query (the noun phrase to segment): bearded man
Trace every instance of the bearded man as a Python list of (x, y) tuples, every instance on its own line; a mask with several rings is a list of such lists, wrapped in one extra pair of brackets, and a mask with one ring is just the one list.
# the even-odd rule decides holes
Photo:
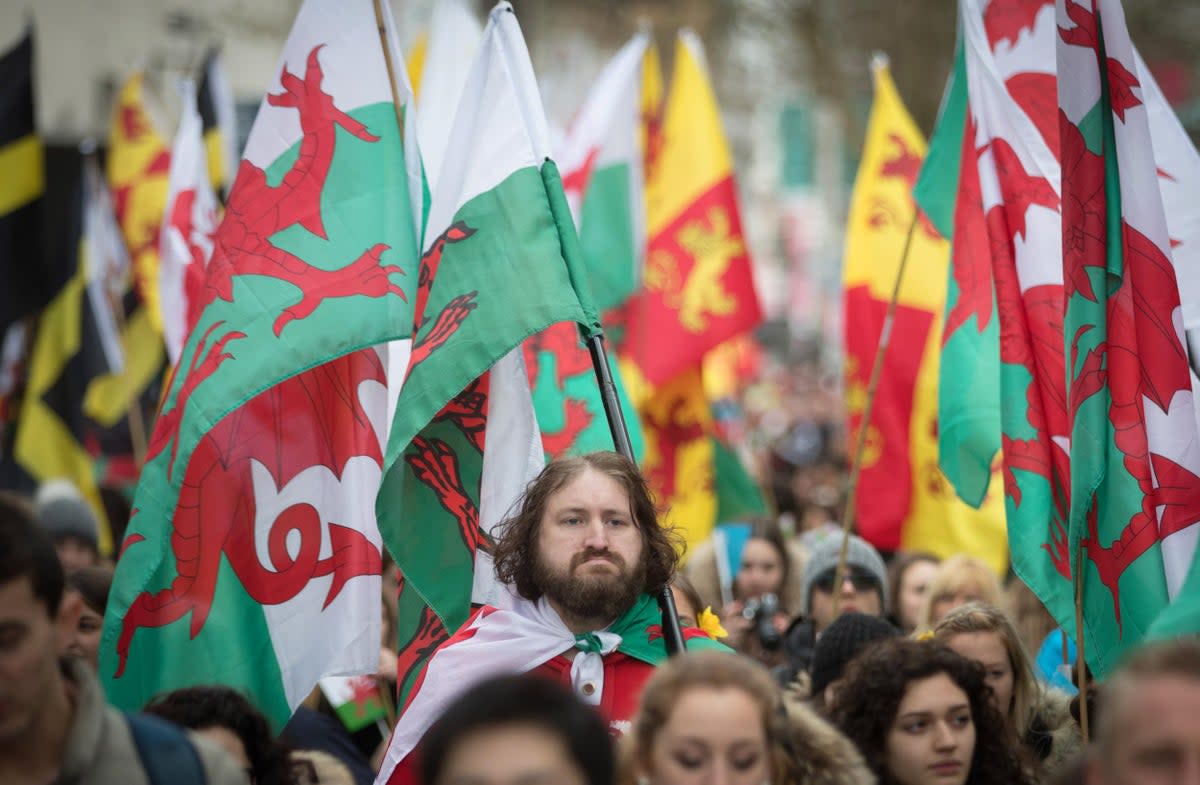
[[(674, 533), (660, 526), (649, 489), (634, 463), (614, 452), (599, 452), (552, 461), (527, 488), (515, 516), (504, 523), (493, 553), (497, 580), (511, 588), (504, 607), (484, 606), (433, 655), (408, 702), (394, 732), (377, 782), (399, 785), (415, 782), (419, 743), (425, 731), (457, 695), (486, 678), (501, 674), (534, 672), (564, 682), (585, 702), (597, 708), (615, 736), (629, 728), (643, 684), (666, 653), (656, 596), (672, 579), (679, 557)], [(720, 646), (697, 629), (684, 629), (689, 649)]]

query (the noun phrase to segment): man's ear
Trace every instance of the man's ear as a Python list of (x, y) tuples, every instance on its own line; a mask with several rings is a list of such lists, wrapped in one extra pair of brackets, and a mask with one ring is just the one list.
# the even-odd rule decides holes
[(83, 598), (78, 592), (67, 590), (63, 595), (55, 621), (56, 632), (60, 643), (64, 643), (71, 640), (75, 635), (81, 615), (83, 606)]

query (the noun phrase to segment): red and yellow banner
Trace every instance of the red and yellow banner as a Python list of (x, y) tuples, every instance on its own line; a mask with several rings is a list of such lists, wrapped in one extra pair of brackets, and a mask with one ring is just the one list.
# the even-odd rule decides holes
[(649, 133), (646, 183), (648, 244), (642, 290), (631, 299), (626, 313), (625, 354), (636, 363), (648, 383), (658, 386), (699, 365), (705, 353), (722, 342), (759, 324), (761, 314), (737, 204), (730, 152), (722, 130), (717, 104), (704, 67), (698, 39), (681, 33), (676, 49), (674, 74), (662, 124), (660, 146)]
[(147, 308), (150, 322), (160, 334), (162, 325), (158, 291), (159, 235), (167, 198), (170, 157), (170, 144), (157, 130), (144, 102), (142, 73), (137, 72), (128, 79), (118, 95), (110, 129), (110, 147), (107, 162), (107, 176), (113, 193), (115, 213), (128, 249), (138, 293)]
[[(1000, 572), (1007, 564), (1003, 490), (997, 474), (980, 511), (959, 501), (937, 467), (937, 403), (942, 311), (945, 305), (950, 247), (921, 215), (914, 230), (891, 335), (876, 394), (856, 496), (857, 527), (862, 536), (882, 550), (927, 550), (944, 556), (963, 551), (984, 559)], [(928, 146), (901, 101), (885, 64), (875, 68), (875, 98), (849, 212), (844, 272), (846, 363), (846, 398), (851, 446), (856, 446), (867, 399), (868, 385), (915, 206), (910, 193)]]

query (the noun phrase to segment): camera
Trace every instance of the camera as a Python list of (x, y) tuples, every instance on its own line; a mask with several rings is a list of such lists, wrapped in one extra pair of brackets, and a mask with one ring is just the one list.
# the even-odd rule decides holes
[(773, 593), (766, 593), (759, 597), (750, 599), (746, 602), (742, 612), (743, 617), (752, 623), (757, 637), (761, 645), (766, 649), (778, 649), (782, 642), (782, 635), (774, 625), (774, 616), (781, 611), (778, 597)]

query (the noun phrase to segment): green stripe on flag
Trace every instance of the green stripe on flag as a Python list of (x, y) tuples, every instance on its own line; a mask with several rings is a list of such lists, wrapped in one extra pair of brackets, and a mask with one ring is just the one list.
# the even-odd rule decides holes
[(965, 54), (960, 35), (956, 46), (954, 66), (947, 83), (942, 104), (926, 157), (913, 190), (913, 198), (940, 234), (947, 239), (952, 239), (955, 201), (961, 166), (961, 148), (968, 102)]
[(591, 176), (588, 189), (580, 210), (580, 239), (587, 265), (596, 306), (602, 312), (623, 304), (633, 292), (636, 285), (634, 229), (630, 207), (629, 164), (619, 164), (596, 169)]

